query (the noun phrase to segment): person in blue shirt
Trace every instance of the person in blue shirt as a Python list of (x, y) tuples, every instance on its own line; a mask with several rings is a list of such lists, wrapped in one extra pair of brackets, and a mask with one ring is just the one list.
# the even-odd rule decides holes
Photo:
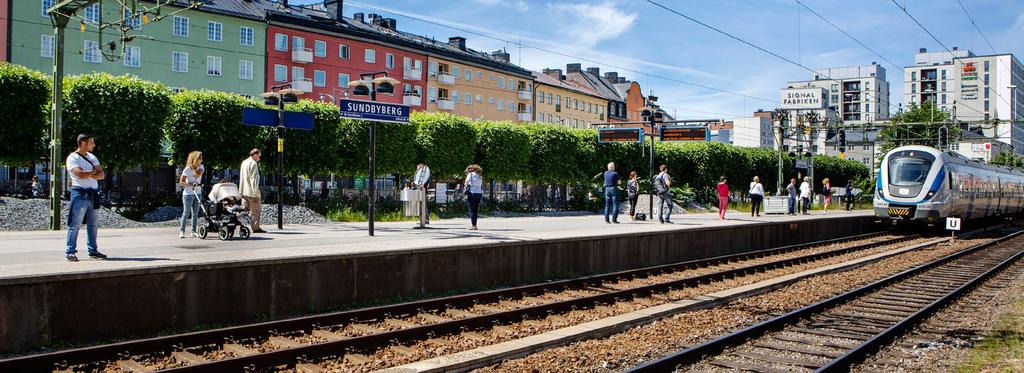
[[(607, 165), (607, 170), (604, 174), (604, 195), (605, 199), (604, 216), (606, 223), (613, 223), (618, 224), (617, 217), (619, 213), (618, 198), (618, 187), (621, 182), (620, 176), (615, 170), (615, 165), (613, 161)], [(608, 218), (611, 213), (611, 219)]]

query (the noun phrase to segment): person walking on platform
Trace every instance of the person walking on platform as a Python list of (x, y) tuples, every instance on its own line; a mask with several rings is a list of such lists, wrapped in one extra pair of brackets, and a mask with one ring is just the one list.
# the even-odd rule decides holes
[(797, 197), (797, 186), (795, 178), (791, 178), (791, 182), (786, 188), (788, 196), (788, 215), (796, 215)]
[(845, 191), (845, 210), (849, 211), (852, 210), (852, 206), (854, 201), (854, 194), (853, 189), (852, 180), (848, 180), (846, 184)]
[(659, 198), (659, 221), (662, 223), (675, 224), (670, 220), (673, 210), (673, 204), (671, 192), (672, 179), (671, 178), (667, 171), (668, 170), (667, 165), (660, 165), (660, 173), (656, 175), (653, 181), (654, 189)]
[(751, 201), (751, 216), (754, 217), (755, 216), (760, 217), (760, 211), (761, 207), (764, 197), (764, 190), (763, 185), (759, 181), (759, 176), (754, 176), (753, 180), (750, 184), (749, 193), (749, 197)]
[(725, 219), (726, 212), (728, 207), (730, 191), (727, 183), (727, 179), (724, 175), (720, 176), (720, 180), (716, 187), (719, 201), (719, 215), (721, 220)]
[(258, 162), (260, 161), (261, 153), (259, 149), (251, 149), (249, 158), (242, 162), (240, 170), (240, 192), (243, 197), (243, 207), (250, 211), (251, 219), (251, 227), (252, 233), (267, 233), (260, 227), (262, 204), (262, 197), (260, 189), (260, 175)]
[(479, 206), (482, 200), (483, 193), (482, 188), (482, 168), (476, 164), (471, 164), (466, 169), (465, 191), (468, 196), (469, 212), (471, 223), (469, 230), (477, 230), (477, 222), (479, 214)]
[[(618, 224), (617, 217), (619, 212), (618, 199), (618, 187), (621, 183), (620, 175), (615, 170), (615, 163), (613, 162), (607, 164), (607, 171), (604, 172), (604, 184), (603, 188), (605, 200), (604, 213), (604, 218), (607, 224), (613, 223)], [(611, 220), (608, 219), (611, 214)]]
[(822, 192), (824, 199), (824, 204), (823, 209), (826, 214), (830, 205), (832, 196), (832, 192), (830, 183), (829, 178), (823, 178), (823, 187)]
[(426, 200), (429, 179), (431, 175), (429, 167), (422, 162), (416, 164), (416, 170), (414, 175), (413, 184), (416, 189), (420, 191), (424, 206), (423, 208), (424, 214), (425, 224), (430, 224), (429, 204)]
[(196, 231), (199, 219), (199, 212), (202, 195), (201, 180), (205, 170), (202, 164), (203, 160), (202, 153), (198, 151), (193, 151), (188, 154), (186, 165), (181, 174), (178, 181), (183, 189), (182, 194), (183, 210), (180, 222), (179, 239), (185, 238), (185, 228), (189, 218), (191, 217), (192, 226), (191, 237), (199, 237)]
[(810, 177), (805, 176), (800, 186), (800, 193), (802, 209), (802, 213), (805, 215), (809, 214), (808, 211), (810, 207), (812, 192)]
[(636, 171), (631, 171), (629, 175), (629, 179), (627, 182), (627, 196), (629, 203), (630, 207), (629, 214), (631, 220), (636, 220), (636, 214), (635, 210), (638, 199), (639, 194), (639, 190), (638, 177)]
[(96, 210), (100, 208), (99, 186), (98, 181), (105, 179), (105, 173), (97, 157), (91, 153), (95, 147), (95, 142), (92, 136), (87, 134), (80, 134), (77, 138), (77, 149), (66, 157), (66, 169), (70, 175), (71, 185), (68, 219), (68, 230), (66, 242), (66, 261), (75, 262), (79, 260), (76, 255), (78, 233), (83, 223), (87, 226), (87, 246), (90, 258), (101, 260), (108, 257), (99, 252), (97, 240), (98, 232), (98, 218)]

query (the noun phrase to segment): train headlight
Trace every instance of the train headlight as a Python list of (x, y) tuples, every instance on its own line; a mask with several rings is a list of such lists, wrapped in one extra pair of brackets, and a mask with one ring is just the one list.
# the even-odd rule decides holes
[(931, 198), (937, 193), (934, 191), (930, 191), (926, 194), (925, 198), (926, 200)]

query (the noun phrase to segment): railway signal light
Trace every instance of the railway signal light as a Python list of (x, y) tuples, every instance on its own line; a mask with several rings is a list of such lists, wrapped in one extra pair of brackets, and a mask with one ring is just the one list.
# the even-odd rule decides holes
[(845, 152), (847, 143), (846, 136), (846, 130), (844, 129), (839, 129), (837, 134), (839, 151), (841, 154)]
[(949, 129), (945, 126), (941, 126), (938, 131), (938, 147), (940, 150), (945, 149), (949, 146)]

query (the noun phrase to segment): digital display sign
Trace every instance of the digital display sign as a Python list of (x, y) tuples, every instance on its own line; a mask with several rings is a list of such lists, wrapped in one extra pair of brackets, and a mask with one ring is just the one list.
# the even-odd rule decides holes
[(598, 143), (631, 142), (642, 143), (643, 139), (644, 133), (642, 128), (603, 128), (598, 130)]
[(695, 141), (704, 142), (709, 141), (709, 132), (707, 127), (701, 126), (670, 126), (660, 128), (659, 140), (664, 141)]

